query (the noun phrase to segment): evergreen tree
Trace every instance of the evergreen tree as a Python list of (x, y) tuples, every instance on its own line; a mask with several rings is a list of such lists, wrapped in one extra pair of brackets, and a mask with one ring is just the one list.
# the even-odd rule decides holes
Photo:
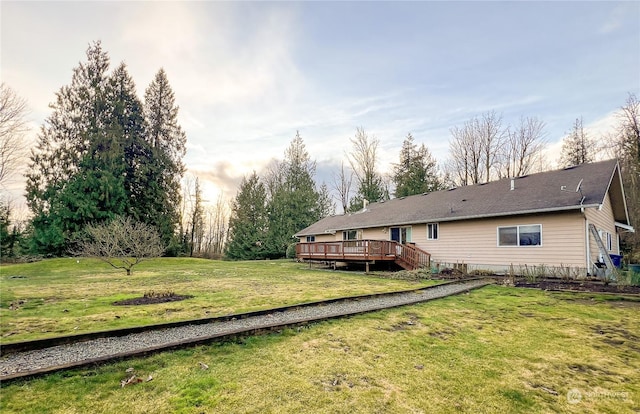
[(264, 241), (266, 237), (268, 222), (266, 206), (266, 191), (257, 174), (253, 172), (250, 176), (243, 178), (237, 195), (232, 203), (232, 210), (229, 222), (228, 242), (226, 246), (226, 256), (232, 259), (244, 260), (261, 259), (266, 257)]
[(268, 203), (269, 225), (267, 244), (267, 251), (270, 257), (284, 257), (288, 246), (293, 242), (293, 235), (298, 231), (308, 226), (319, 219), (321, 214), (318, 208), (319, 196), (315, 189), (314, 175), (316, 166), (315, 162), (311, 161), (302, 139), (298, 131), (286, 151), (284, 160), (275, 168), (276, 174), (271, 175), (275, 178), (270, 180), (271, 196)]
[(12, 252), (13, 248), (13, 241), (11, 238), (10, 221), (11, 211), (10, 204), (1, 199), (0, 200), (0, 262), (6, 261), (6, 258), (13, 256)]
[(564, 167), (568, 167), (591, 162), (595, 160), (596, 146), (595, 141), (589, 137), (584, 129), (582, 118), (577, 118), (574, 124), (571, 132), (563, 141), (560, 160), (560, 164)]
[(107, 97), (110, 107), (110, 122), (108, 129), (112, 135), (113, 142), (117, 141), (121, 147), (119, 152), (122, 158), (119, 165), (113, 165), (113, 172), (124, 177), (124, 189), (127, 201), (126, 214), (137, 220), (148, 209), (146, 193), (148, 186), (147, 171), (151, 156), (150, 148), (146, 140), (146, 124), (144, 116), (142, 103), (136, 95), (134, 82), (128, 73), (126, 66), (123, 62), (114, 71), (110, 79)]
[(177, 122), (177, 108), (165, 75), (162, 69), (147, 90), (145, 106), (136, 95), (135, 85), (124, 64), (120, 64), (109, 76), (109, 58), (98, 41), (87, 49), (87, 60), (74, 69), (71, 84), (61, 88), (52, 107), (53, 111), (41, 129), (36, 149), (32, 151), (30, 167), (27, 177), (27, 202), (33, 214), (31, 243), (36, 253), (51, 255), (60, 255), (66, 252), (80, 231), (89, 224), (97, 224), (124, 215), (158, 228), (166, 245), (172, 239), (178, 215), (180, 181), (184, 168), (181, 159), (185, 151), (185, 136)]
[(192, 257), (199, 254), (202, 246), (202, 242), (204, 235), (204, 210), (202, 204), (202, 189), (201, 189), (198, 176), (195, 180), (193, 206), (190, 214), (189, 227), (188, 231), (189, 233), (189, 240), (187, 244), (189, 248), (189, 256)]
[(186, 151), (186, 136), (178, 123), (177, 117), (179, 108), (175, 104), (174, 94), (170, 86), (164, 70), (160, 69), (152, 82), (146, 90), (145, 95), (144, 112), (147, 125), (146, 141), (149, 148), (149, 154), (144, 166), (146, 179), (144, 192), (145, 200), (139, 204), (144, 207), (137, 211), (137, 219), (144, 222), (158, 227), (164, 242), (168, 243), (174, 240), (175, 230), (180, 218), (179, 209), (181, 197), (180, 192), (180, 181), (185, 171), (182, 159)]
[(135, 93), (135, 86), (124, 64), (120, 64), (109, 78), (104, 90), (103, 97), (104, 113), (100, 123), (102, 127), (90, 134), (88, 141), (89, 148), (78, 164), (78, 170), (62, 193), (63, 199), (62, 206), (66, 207), (60, 213), (65, 234), (71, 237), (83, 229), (87, 223), (102, 222), (130, 212), (132, 199), (136, 196), (132, 192), (132, 184), (135, 180), (135, 169), (139, 162), (133, 149), (141, 146), (144, 142), (144, 122), (141, 105)]
[(400, 162), (394, 165), (393, 181), (396, 187), (394, 192), (395, 197), (401, 197), (440, 190), (443, 186), (437, 172), (437, 164), (427, 147), (423, 144), (419, 147), (415, 144), (412, 134), (408, 134), (403, 144), (400, 154)]
[(110, 133), (114, 131), (106, 130), (91, 137), (91, 143), (88, 151), (80, 161), (78, 165), (78, 170), (69, 181), (59, 195), (59, 203), (58, 208), (55, 212), (60, 222), (60, 227), (67, 242), (73, 240), (78, 233), (89, 223), (101, 222), (115, 217), (124, 213), (127, 207), (127, 199), (124, 184), (123, 150), (119, 135)]
[[(108, 109), (105, 93), (107, 89), (109, 58), (98, 41), (87, 49), (87, 62), (81, 63), (74, 69), (71, 84), (62, 87), (56, 95), (56, 102), (51, 105), (53, 112), (47, 119), (39, 134), (36, 149), (32, 151), (27, 178), (27, 203), (33, 214), (32, 225), (32, 244), (37, 253), (60, 255), (66, 250), (68, 241), (73, 237), (79, 223), (86, 221), (82, 215), (83, 207), (73, 205), (79, 200), (70, 200), (86, 193), (74, 193), (74, 187), (83, 176), (78, 171), (89, 163), (88, 154), (93, 145), (92, 140), (104, 133), (109, 122)], [(70, 223), (68, 217), (73, 219)]]
[(319, 189), (318, 196), (318, 201), (316, 210), (317, 210), (319, 219), (335, 214), (336, 207), (334, 202), (331, 197), (328, 187), (324, 182)]

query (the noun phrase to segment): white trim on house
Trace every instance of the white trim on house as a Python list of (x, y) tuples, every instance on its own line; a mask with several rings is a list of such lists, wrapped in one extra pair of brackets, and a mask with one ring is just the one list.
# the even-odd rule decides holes
[(388, 228), (388, 240), (392, 240), (392, 229), (397, 228), (399, 232), (399, 238), (402, 239), (402, 229), (408, 229), (408, 231), (405, 231), (405, 239), (409, 239), (407, 240), (398, 240), (398, 242), (402, 244), (411, 243), (413, 239), (413, 226), (411, 225), (407, 225), (403, 226), (392, 226)]
[(591, 259), (590, 247), (589, 226), (589, 220), (585, 217), (584, 221), (585, 225), (585, 254), (586, 260), (585, 267), (587, 270), (587, 272), (591, 272), (591, 268), (590, 267), (592, 262)]
[[(439, 223), (437, 222), (434, 222), (430, 223), (426, 223), (426, 239), (430, 241), (438, 240), (439, 238)], [(435, 232), (434, 231), (430, 231), (430, 225), (432, 229), (435, 229)], [(435, 238), (433, 237), (434, 233), (435, 233)]]
[[(533, 223), (535, 224), (520, 224), (504, 226), (497, 226), (496, 233), (496, 247), (501, 248), (522, 248), (520, 247), (529, 248), (538, 248), (543, 247), (543, 228), (542, 224)], [(526, 227), (529, 226), (539, 226), (540, 239), (538, 244), (528, 245), (524, 245), (520, 244), (520, 227)], [(505, 229), (508, 228), (516, 228), (516, 245), (500, 245), (500, 229)]]
[(618, 227), (634, 234), (635, 230), (632, 226), (628, 225), (618, 222), (614, 222), (615, 227)]

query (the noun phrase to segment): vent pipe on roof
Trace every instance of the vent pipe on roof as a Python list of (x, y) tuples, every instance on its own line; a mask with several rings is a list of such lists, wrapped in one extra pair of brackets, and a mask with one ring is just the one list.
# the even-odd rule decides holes
[(513, 191), (515, 188), (515, 178), (511, 178), (510, 183), (510, 191)]
[(366, 210), (369, 203), (369, 201), (365, 199), (363, 199), (363, 210)]

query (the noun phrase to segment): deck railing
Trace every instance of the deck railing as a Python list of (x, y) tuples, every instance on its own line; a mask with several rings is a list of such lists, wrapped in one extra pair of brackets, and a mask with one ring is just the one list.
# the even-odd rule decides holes
[(296, 256), (301, 259), (327, 261), (367, 261), (380, 260), (395, 261), (404, 268), (413, 269), (430, 266), (430, 254), (410, 244), (401, 244), (395, 241), (373, 240), (351, 240), (347, 241), (320, 242), (298, 243), (296, 246)]
[[(399, 254), (397, 254), (397, 261), (401, 261), (407, 264), (409, 269), (427, 268), (430, 267), (430, 254), (412, 244), (398, 244), (398, 247), (400, 247)], [(402, 266), (402, 262), (398, 264)]]

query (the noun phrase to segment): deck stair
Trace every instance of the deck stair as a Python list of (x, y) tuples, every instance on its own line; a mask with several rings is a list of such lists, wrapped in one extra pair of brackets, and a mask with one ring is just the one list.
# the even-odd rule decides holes
[(414, 270), (422, 268), (430, 268), (430, 254), (412, 244), (397, 244), (396, 249), (398, 249), (395, 262), (397, 264), (406, 270)]

